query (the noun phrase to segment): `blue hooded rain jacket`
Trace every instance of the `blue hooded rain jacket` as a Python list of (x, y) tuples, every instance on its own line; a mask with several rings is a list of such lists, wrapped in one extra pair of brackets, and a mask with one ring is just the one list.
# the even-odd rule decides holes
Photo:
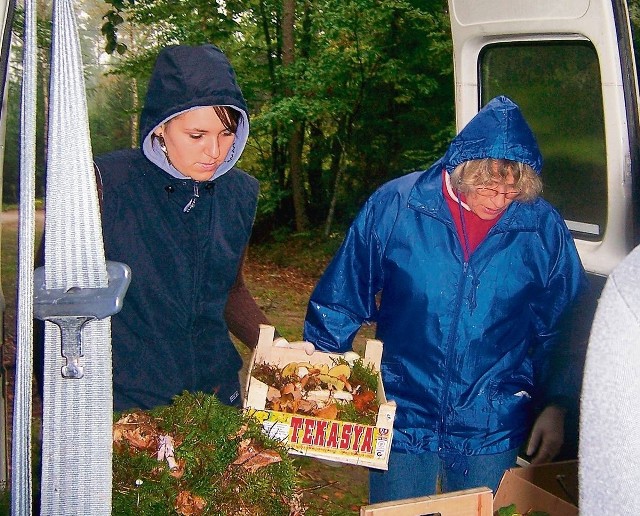
[(411, 453), (448, 451), (470, 455), (497, 453), (520, 447), (530, 429), (533, 399), (541, 390), (546, 400), (564, 395), (549, 378), (551, 349), (558, 344), (558, 324), (587, 280), (570, 234), (560, 214), (541, 197), (531, 203), (512, 202), (466, 262), (449, 208), (443, 196), (442, 171), (451, 172), (461, 162), (488, 157), (524, 162), (540, 172), (543, 163), (535, 138), (517, 106), (506, 97), (498, 97), (483, 108), (452, 142), (445, 156), (425, 171), (408, 174), (384, 185), (370, 197), (350, 228), (341, 247), (314, 290), (308, 306), (304, 338), (323, 350), (343, 352), (351, 348), (353, 338), (363, 322), (377, 322), (377, 337), (385, 344), (381, 367), (387, 398), (397, 403), (393, 450)]

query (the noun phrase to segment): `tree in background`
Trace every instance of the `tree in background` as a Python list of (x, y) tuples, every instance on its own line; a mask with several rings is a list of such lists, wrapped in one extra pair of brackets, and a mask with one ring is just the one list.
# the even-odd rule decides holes
[[(107, 0), (113, 8), (104, 16), (107, 50), (124, 53), (120, 70), (145, 80), (151, 62), (162, 46), (174, 43), (196, 44), (210, 42), (220, 46), (231, 59), (252, 112), (252, 137), (240, 165), (261, 180), (262, 189), (257, 234), (280, 228), (301, 231), (312, 225), (330, 231), (333, 223), (346, 224), (372, 190), (388, 179), (429, 164), (453, 132), (453, 92), (448, 17), (445, 0), (247, 0), (220, 4), (199, 0)], [(142, 51), (124, 48), (119, 32), (124, 21), (154, 35)]]
[[(22, 69), (22, 47), (24, 24), (24, 10), (17, 7), (12, 36), (12, 54), (8, 76), (7, 129), (3, 176), (4, 183), (3, 204), (14, 204), (18, 203), (19, 159), (20, 144), (19, 140)], [(51, 0), (37, 0), (38, 87), (37, 92), (38, 98), (36, 142), (36, 195), (41, 198), (44, 194), (44, 178), (46, 165), (47, 123), (51, 34)], [(77, 21), (83, 58), (89, 108), (94, 119), (98, 119), (103, 106), (92, 103), (92, 94), (102, 88), (103, 79), (100, 58), (106, 55), (102, 49), (103, 45), (98, 36), (100, 27), (94, 20), (99, 20), (104, 8), (104, 3), (100, 0), (84, 0), (78, 7), (78, 16)], [(106, 116), (95, 124), (106, 131), (102, 134), (97, 130), (98, 138), (94, 140), (94, 146), (106, 149), (112, 148), (115, 133), (108, 131), (106, 126), (111, 122), (113, 128), (117, 128), (122, 122), (110, 121)], [(108, 115), (118, 117), (117, 108)]]

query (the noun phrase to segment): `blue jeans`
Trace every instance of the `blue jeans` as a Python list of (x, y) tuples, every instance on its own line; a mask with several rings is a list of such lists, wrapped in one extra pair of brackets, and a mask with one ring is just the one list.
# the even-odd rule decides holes
[(514, 449), (503, 453), (471, 456), (452, 454), (442, 458), (435, 451), (418, 454), (408, 454), (391, 451), (387, 471), (371, 469), (369, 475), (369, 503), (377, 503), (436, 494), (438, 492), (449, 492), (485, 486), (490, 488), (495, 492), (504, 472), (515, 465), (518, 449)]

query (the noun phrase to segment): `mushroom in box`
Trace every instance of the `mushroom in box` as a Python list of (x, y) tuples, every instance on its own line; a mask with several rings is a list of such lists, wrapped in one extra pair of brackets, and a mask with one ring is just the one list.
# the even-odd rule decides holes
[(273, 340), (275, 331), (273, 327), (262, 324), (257, 346), (251, 360), (243, 406), (262, 424), (264, 432), (287, 446), (290, 453), (386, 470), (392, 441), (395, 402), (386, 400), (380, 374), (382, 342), (368, 339), (364, 359), (352, 352), (338, 354), (315, 351), (309, 356), (309, 343), (290, 343), (288, 347), (275, 346)]

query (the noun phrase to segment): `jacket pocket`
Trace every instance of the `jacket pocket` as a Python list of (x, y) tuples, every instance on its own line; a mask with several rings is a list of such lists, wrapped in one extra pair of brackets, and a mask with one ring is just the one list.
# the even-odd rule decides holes
[(491, 381), (489, 386), (488, 393), (489, 403), (492, 408), (500, 419), (526, 420), (531, 402), (533, 387), (530, 379), (522, 375), (513, 375), (505, 379)]

